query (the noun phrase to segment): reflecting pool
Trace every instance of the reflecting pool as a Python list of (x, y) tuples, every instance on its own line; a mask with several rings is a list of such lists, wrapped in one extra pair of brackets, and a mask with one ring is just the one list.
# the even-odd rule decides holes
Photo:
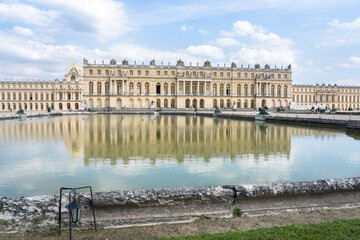
[(86, 116), (67, 116), (50, 118), (4, 121), (0, 123), (0, 195), (13, 196), (28, 196), (53, 193), (58, 193), (59, 188), (63, 186), (71, 187), (90, 185), (97, 191), (205, 186), (232, 184), (248, 184), (326, 179), (331, 178), (356, 177), (360, 176), (360, 138), (358, 134), (348, 135), (341, 129), (321, 128), (290, 125), (270, 124), (262, 122), (245, 121), (191, 116), (151, 115), (88, 115)]

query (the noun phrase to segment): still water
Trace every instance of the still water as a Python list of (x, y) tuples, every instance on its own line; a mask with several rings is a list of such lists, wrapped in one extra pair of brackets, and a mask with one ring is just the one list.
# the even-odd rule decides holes
[(62, 186), (71, 187), (90, 185), (97, 191), (205, 186), (232, 184), (247, 184), (311, 180), (360, 176), (360, 136), (355, 134), (350, 136), (340, 129), (317, 128), (292, 125), (283, 125), (234, 120), (187, 116), (121, 115), (90, 115), (88, 116), (68, 116), (39, 119), (16, 120), (0, 122), (0, 196), (27, 196), (57, 193)]

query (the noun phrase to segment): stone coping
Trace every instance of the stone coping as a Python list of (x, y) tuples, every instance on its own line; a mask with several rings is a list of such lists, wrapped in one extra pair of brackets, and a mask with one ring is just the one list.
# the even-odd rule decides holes
[[(124, 225), (133, 225), (163, 221), (168, 222), (191, 219), (201, 216), (230, 216), (232, 211), (239, 203), (244, 212), (248, 210), (255, 212), (259, 210), (253, 203), (257, 202), (264, 208), (262, 202), (268, 199), (274, 199), (278, 202), (287, 202), (295, 197), (299, 199), (288, 204), (286, 208), (303, 208), (315, 204), (320, 207), (329, 203), (329, 199), (347, 196), (346, 200), (334, 204), (340, 205), (345, 203), (360, 204), (359, 194), (360, 190), (360, 177), (285, 183), (238, 185), (231, 185), (211, 187), (169, 188), (160, 189), (98, 192), (94, 192), (94, 204), (99, 226), (106, 227)], [(46, 228), (57, 225), (59, 206), (59, 194), (28, 197), (0, 197), (0, 232), (40, 228)], [(92, 218), (90, 207), (90, 193), (79, 193), (79, 200), (85, 204), (84, 215), (84, 226), (91, 226)], [(68, 203), (67, 195), (63, 195), (61, 212), (63, 223), (67, 222), (67, 211), (65, 207)], [(302, 200), (308, 196), (320, 196), (327, 195), (326, 203), (318, 197), (311, 201)], [(268, 208), (275, 205), (271, 204)]]

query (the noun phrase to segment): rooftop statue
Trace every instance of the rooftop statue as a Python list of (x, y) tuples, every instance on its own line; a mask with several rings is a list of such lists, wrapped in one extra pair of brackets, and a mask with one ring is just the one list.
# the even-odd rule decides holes
[(150, 61), (150, 66), (156, 66), (155, 61), (154, 59)]
[(231, 64), (231, 68), (237, 68), (237, 66), (235, 62), (232, 62)]
[(184, 63), (180, 58), (177, 62), (177, 66), (184, 66)]
[(122, 65), (127, 65), (128, 66), (129, 65), (128, 61), (124, 59), (122, 62)]
[(110, 59), (110, 65), (116, 65), (117, 64), (116, 60), (112, 59), (111, 61)]
[(204, 67), (211, 67), (211, 62), (208, 60), (207, 59), (204, 63)]

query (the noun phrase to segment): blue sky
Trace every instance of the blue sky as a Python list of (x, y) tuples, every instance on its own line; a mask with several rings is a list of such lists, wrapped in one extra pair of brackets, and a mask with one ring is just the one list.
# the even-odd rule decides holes
[(46, 80), (61, 79), (74, 62), (81, 66), (83, 58), (87, 58), (91, 64), (95, 60), (108, 62), (113, 58), (119, 61), (126, 59), (132, 64), (135, 60), (139, 64), (155, 59), (157, 64), (175, 63), (177, 59), (182, 59), (187, 64), (195, 65), (209, 59), (213, 65), (228, 66), (234, 61), (238, 66), (259, 63), (263, 66), (268, 63), (272, 68), (293, 64), (293, 82), (298, 84), (335, 83), (345, 85), (360, 85), (360, 0), (309, 0), (287, 1), (283, 0), (233, 1), (201, 1), (153, 1), (77, 0), (31, 0), (27, 1), (3, 0), (0, 3), (0, 79), (37, 79)]

